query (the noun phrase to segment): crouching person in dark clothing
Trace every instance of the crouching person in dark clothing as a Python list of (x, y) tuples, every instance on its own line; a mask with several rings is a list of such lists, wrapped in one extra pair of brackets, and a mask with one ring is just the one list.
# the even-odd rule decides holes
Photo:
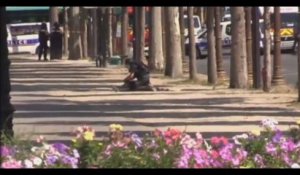
[(128, 58), (125, 62), (125, 64), (128, 68), (129, 72), (129, 75), (124, 79), (124, 83), (123, 87), (129, 88), (129, 90), (133, 90), (131, 91), (137, 90), (142, 87), (149, 87), (150, 85), (150, 72), (148, 68), (144, 63), (135, 61), (130, 61)]

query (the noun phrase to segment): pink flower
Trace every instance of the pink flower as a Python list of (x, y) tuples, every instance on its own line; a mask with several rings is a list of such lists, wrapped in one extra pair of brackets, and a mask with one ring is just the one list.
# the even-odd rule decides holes
[(7, 161), (4, 161), (1, 165), (2, 168), (6, 168), (10, 169), (17, 168), (22, 168), (22, 163), (23, 162), (19, 161), (13, 159), (11, 159)]

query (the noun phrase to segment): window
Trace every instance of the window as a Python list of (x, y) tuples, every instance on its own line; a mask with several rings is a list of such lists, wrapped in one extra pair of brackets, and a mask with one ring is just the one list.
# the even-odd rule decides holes
[(10, 31), (12, 36), (26, 35), (37, 34), (38, 34), (40, 29), (40, 25), (27, 25), (25, 26), (10, 26)]
[(226, 24), (225, 32), (227, 35), (231, 35), (231, 25), (229, 23), (227, 26)]
[[(193, 18), (194, 22), (194, 28), (199, 28), (200, 26), (199, 21), (197, 17), (195, 17)], [(184, 24), (185, 28), (188, 28), (188, 18), (186, 18), (188, 17), (184, 18)]]

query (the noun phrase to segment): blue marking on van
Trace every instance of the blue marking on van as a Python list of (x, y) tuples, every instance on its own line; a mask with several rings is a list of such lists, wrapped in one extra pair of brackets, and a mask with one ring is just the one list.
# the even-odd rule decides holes
[(22, 46), (35, 45), (39, 43), (39, 40), (37, 39), (29, 39), (25, 40), (8, 40), (7, 43), (9, 47), (14, 46)]

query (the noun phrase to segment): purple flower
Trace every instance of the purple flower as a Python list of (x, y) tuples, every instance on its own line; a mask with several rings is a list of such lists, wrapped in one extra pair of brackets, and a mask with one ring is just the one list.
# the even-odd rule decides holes
[(54, 155), (49, 155), (48, 157), (47, 155), (45, 162), (46, 164), (51, 166), (55, 165), (58, 160), (58, 157)]
[(5, 146), (1, 146), (3, 147), (0, 147), (0, 156), (3, 157), (11, 156), (11, 149)]
[(281, 131), (277, 130), (276, 134), (275, 135), (272, 139), (273, 142), (275, 143), (279, 143), (283, 135)]
[(142, 147), (142, 139), (136, 134), (132, 134), (131, 137), (131, 139), (135, 144), (138, 148), (141, 147)]
[(59, 153), (63, 154), (67, 154), (67, 152), (69, 149), (69, 147), (64, 144), (60, 143), (56, 143), (51, 146), (56, 149)]
[(75, 158), (70, 156), (63, 156), (62, 158), (62, 162), (67, 165), (71, 165), (74, 169), (74, 167), (77, 167), (78, 161), (79, 160)]

